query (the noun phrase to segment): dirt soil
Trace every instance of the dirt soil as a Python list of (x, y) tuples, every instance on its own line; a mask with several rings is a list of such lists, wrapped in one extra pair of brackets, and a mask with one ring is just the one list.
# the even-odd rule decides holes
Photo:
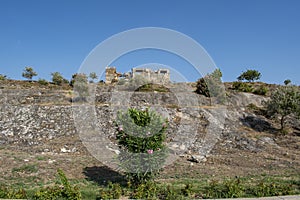
[[(83, 180), (90, 180), (94, 181), (100, 185), (104, 185), (109, 181), (117, 181), (124, 180), (121, 174), (107, 167), (92, 156), (81, 143), (80, 138), (71, 136), (65, 137), (57, 138), (46, 144), (34, 147), (22, 148), (18, 146), (0, 146), (0, 183), (13, 186), (19, 186), (31, 188), (53, 183), (56, 178), (56, 172), (58, 168), (62, 169), (70, 179)], [(171, 181), (175, 179), (201, 179), (210, 180), (239, 177), (254, 178), (267, 176), (289, 179), (300, 176), (300, 137), (294, 134), (290, 134), (286, 136), (277, 136), (275, 139), (276, 144), (266, 146), (265, 150), (258, 152), (253, 152), (236, 148), (227, 148), (222, 141), (217, 144), (205, 162), (197, 163), (189, 161), (187, 158), (181, 157), (172, 164), (166, 167), (158, 178), (162, 181)], [(253, 132), (248, 137), (257, 137), (258, 133)], [(64, 146), (67, 152), (62, 152), (61, 147)], [(73, 152), (68, 152), (68, 149), (73, 150)]]

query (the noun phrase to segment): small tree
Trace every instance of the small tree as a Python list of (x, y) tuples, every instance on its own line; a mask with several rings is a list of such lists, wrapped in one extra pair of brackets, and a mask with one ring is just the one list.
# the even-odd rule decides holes
[(291, 80), (290, 79), (286, 79), (284, 82), (285, 85), (287, 85), (291, 84)]
[(71, 81), (70, 80), (70, 84), (74, 89), (74, 91), (78, 93), (80, 99), (78, 100), (85, 100), (85, 99), (89, 94), (88, 82), (88, 78), (85, 74), (81, 73), (77, 73), (73, 75)]
[(33, 69), (32, 67), (25, 67), (24, 72), (23, 70), (22, 76), (27, 79), (32, 80), (33, 77), (36, 76), (37, 76), (37, 74)]
[(222, 75), (222, 71), (221, 73), (220, 69), (217, 69), (212, 72), (212, 73), (205, 76), (199, 79), (196, 84), (197, 90), (196, 88), (196, 93), (203, 95), (207, 97), (213, 97), (218, 98), (218, 100), (222, 103), (224, 103), (225, 99), (225, 89), (221, 79)]
[(52, 77), (52, 81), (55, 85), (59, 85), (66, 84), (68, 83), (68, 79), (67, 81), (59, 72), (53, 72), (55, 73), (51, 73)]
[(240, 81), (247, 80), (248, 82), (252, 82), (256, 80), (259, 80), (261, 77), (261, 73), (259, 71), (255, 70), (246, 70), (248, 71), (244, 72), (238, 77), (236, 78)]
[(294, 86), (285, 86), (278, 88), (271, 96), (270, 101), (264, 102), (266, 109), (269, 115), (273, 117), (279, 116), (281, 128), (282, 131), (284, 129), (286, 124), (286, 120), (289, 115), (293, 115), (299, 117), (300, 115), (300, 92), (298, 87)]
[(166, 138), (165, 132), (167, 128), (167, 120), (163, 118), (154, 111), (144, 110), (138, 110), (130, 107), (126, 113), (119, 112), (116, 120), (117, 126), (117, 133), (116, 138), (121, 148), (121, 152), (119, 155), (120, 165), (126, 172), (127, 177), (130, 183), (137, 185), (147, 182), (154, 178), (155, 175), (158, 174), (165, 161), (167, 154), (167, 150), (164, 143)]
[(98, 79), (98, 77), (96, 73), (95, 72), (91, 72), (89, 75), (89, 78), (92, 80), (89, 82), (93, 83), (94, 81), (94, 80)]

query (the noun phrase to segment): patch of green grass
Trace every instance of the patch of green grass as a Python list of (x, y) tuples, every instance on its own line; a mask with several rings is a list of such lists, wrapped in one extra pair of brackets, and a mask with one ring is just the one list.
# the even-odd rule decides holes
[(43, 156), (36, 156), (36, 158), (38, 161), (42, 161), (47, 160), (47, 157)]
[(16, 167), (12, 169), (12, 172), (19, 172), (32, 173), (36, 173), (38, 170), (38, 168), (36, 164), (27, 164), (29, 165), (24, 165), (20, 167)]
[(148, 84), (143, 85), (137, 89), (136, 90), (136, 91), (143, 92), (155, 92), (153, 91), (158, 92), (170, 92), (170, 90), (164, 86), (162, 85), (150, 83)]
[[(127, 197), (140, 197), (146, 199), (148, 197), (154, 199), (190, 199), (213, 198), (249, 197), (254, 197), (254, 198), (267, 196), (288, 195), (300, 194), (300, 175), (288, 173), (289, 174), (280, 174), (271, 176), (267, 174), (251, 176), (213, 180), (209, 176), (205, 176), (197, 178), (186, 178), (178, 177), (177, 179), (157, 180), (154, 184), (152, 183), (134, 187), (130, 187), (116, 183), (105, 186), (100, 186), (95, 182), (84, 179), (74, 179), (69, 181), (70, 185), (78, 187), (80, 191), (82, 199), (99, 199), (100, 196), (107, 197), (115, 196), (115, 192)], [(32, 197), (41, 188), (48, 186), (53, 186), (54, 180), (43, 184), (41, 180), (38, 177), (34, 176), (27, 181), (23, 180), (15, 180), (20, 182), (9, 185), (14, 185), (12, 189), (17, 191), (21, 188), (25, 189), (28, 198)], [(28, 169), (28, 167), (23, 167), (24, 169)]]

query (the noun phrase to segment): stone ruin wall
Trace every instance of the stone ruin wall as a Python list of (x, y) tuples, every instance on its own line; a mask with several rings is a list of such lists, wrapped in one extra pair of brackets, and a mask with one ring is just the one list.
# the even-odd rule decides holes
[(137, 78), (135, 77), (140, 76), (142, 77), (148, 81), (159, 84), (169, 83), (170, 81), (170, 73), (169, 69), (159, 69), (155, 71), (151, 70), (153, 69), (145, 68), (133, 68), (132, 67), (131, 72), (122, 74), (117, 72), (115, 67), (107, 67), (106, 70), (106, 83), (109, 84), (110, 84), (119, 80), (119, 77), (121, 77), (126, 80), (128, 80), (132, 78)]

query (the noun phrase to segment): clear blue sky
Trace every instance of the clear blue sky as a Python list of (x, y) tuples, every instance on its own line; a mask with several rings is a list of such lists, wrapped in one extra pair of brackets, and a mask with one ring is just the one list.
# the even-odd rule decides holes
[[(95, 1), (89, 0), (85, 1), (73, 0), (0, 0), (0, 74), (4, 74), (13, 79), (22, 79), (21, 73), (25, 66), (32, 66), (39, 75), (35, 78), (43, 78), (50, 79), (51, 72), (59, 71), (67, 78), (76, 73), (84, 59), (94, 47), (104, 40), (113, 35), (129, 29), (143, 27), (160, 27), (172, 29), (188, 35), (204, 47), (218, 66), (223, 71), (223, 81), (234, 81), (239, 74), (247, 69), (258, 69), (262, 74), (262, 81), (270, 83), (281, 83), (288, 78), (296, 84), (300, 85), (300, 0), (294, 0), (177, 0), (99, 0)], [(169, 65), (175, 65), (176, 58), (171, 62), (169, 56), (154, 50), (127, 54), (115, 62), (121, 69), (126, 71), (132, 67), (146, 63), (159, 63)], [(182, 68), (176, 70), (184, 72), (188, 81), (194, 81), (198, 78), (188, 66), (184, 66), (184, 61), (180, 60), (177, 65), (182, 64)]]

